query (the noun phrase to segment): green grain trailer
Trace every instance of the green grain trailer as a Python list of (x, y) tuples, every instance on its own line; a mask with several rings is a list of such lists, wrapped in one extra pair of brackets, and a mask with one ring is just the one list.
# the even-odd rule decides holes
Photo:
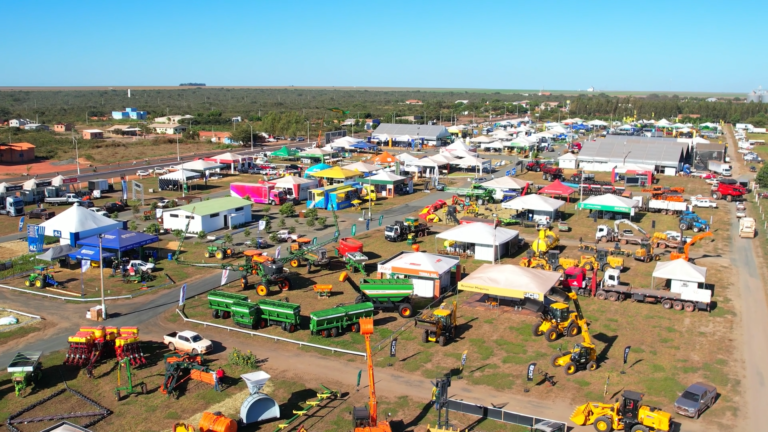
[(249, 302), (239, 301), (235, 301), (231, 306), (231, 311), (233, 322), (237, 325), (241, 327), (253, 329), (256, 328), (261, 318), (261, 311), (258, 304)]
[(413, 316), (413, 308), (410, 302), (411, 296), (414, 290), (412, 281), (408, 279), (377, 279), (365, 278), (361, 280), (359, 284), (350, 277), (347, 277), (346, 280), (358, 294), (355, 303), (358, 304), (365, 302), (369, 302), (373, 304), (375, 310), (396, 311), (404, 318), (409, 318)]
[(373, 317), (374, 309), (374, 305), (368, 301), (361, 303), (348, 305), (312, 312), (310, 315), (310, 331), (314, 334), (319, 334), (325, 337), (335, 337), (341, 333), (347, 328), (354, 333), (359, 332), (359, 319), (366, 317)]
[(231, 308), (234, 302), (238, 301), (241, 302), (249, 302), (249, 298), (245, 295), (214, 290), (208, 293), (208, 300), (209, 308), (212, 309), (212, 314), (213, 318), (217, 319), (221, 317), (227, 319), (232, 314)]
[(291, 333), (300, 328), (300, 305), (286, 302), (270, 300), (259, 300), (257, 303), (259, 307), (261, 314), (258, 324), (259, 328), (264, 328), (279, 322), (282, 329)]

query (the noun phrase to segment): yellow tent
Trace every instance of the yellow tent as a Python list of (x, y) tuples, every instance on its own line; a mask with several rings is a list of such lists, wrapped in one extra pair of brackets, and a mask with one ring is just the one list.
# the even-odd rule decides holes
[(337, 166), (325, 170), (308, 173), (315, 177), (337, 179), (343, 179), (359, 177), (360, 173), (356, 171), (345, 169)]

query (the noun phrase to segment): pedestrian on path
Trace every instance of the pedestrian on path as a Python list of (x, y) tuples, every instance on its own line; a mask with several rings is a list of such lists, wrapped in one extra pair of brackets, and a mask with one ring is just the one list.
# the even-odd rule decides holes
[(214, 390), (217, 392), (221, 391), (220, 390), (218, 376), (217, 371), (213, 371), (212, 374), (213, 379), (214, 383)]

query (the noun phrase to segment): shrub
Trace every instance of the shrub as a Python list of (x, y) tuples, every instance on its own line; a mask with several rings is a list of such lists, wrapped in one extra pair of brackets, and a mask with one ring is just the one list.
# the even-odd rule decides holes
[(160, 230), (160, 225), (157, 223), (152, 223), (145, 228), (145, 232), (152, 234), (158, 234)]
[(265, 220), (265, 232), (267, 232), (271, 230), (271, 220), (270, 218), (265, 216), (263, 219)]
[(312, 208), (305, 211), (305, 218), (309, 219), (313, 219), (317, 218), (318, 214), (318, 213), (317, 209), (313, 208)]
[(197, 233), (197, 238), (201, 240), (205, 239), (206, 237), (206, 232), (203, 230), (202, 230)]
[(132, 231), (137, 231), (138, 227), (136, 222), (134, 221), (130, 221), (130, 222), (128, 225), (129, 230)]
[(269, 235), (269, 239), (273, 244), (278, 242), (278, 236), (276, 232), (274, 232)]
[(288, 228), (288, 230), (290, 234), (294, 234), (296, 232), (296, 228), (293, 226), (292, 226)]
[(150, 210), (152, 210), (154, 212), (157, 208), (158, 204), (157, 201), (152, 201), (150, 205)]
[(250, 195), (246, 195), (242, 198), (248, 201), (251, 201), (252, 203), (252, 197), (251, 199)]
[(315, 219), (307, 219), (306, 222), (306, 226), (310, 228), (314, 227), (316, 224)]
[(174, 208), (177, 207), (177, 201), (175, 199), (171, 199), (169, 203), (170, 208)]
[(246, 227), (243, 232), (243, 233), (246, 238), (250, 238), (251, 237), (251, 233), (250, 229)]
[(140, 208), (138, 204), (135, 204), (131, 206), (131, 210), (134, 215), (136, 215), (140, 213)]
[(225, 234), (224, 239), (223, 239), (226, 244), (231, 244), (233, 243), (233, 239), (231, 234), (230, 233), (226, 233), (228, 234)]
[(327, 220), (327, 217), (319, 217), (317, 220), (318, 225), (322, 228), (324, 228), (326, 224)]
[(245, 352), (240, 351), (237, 347), (233, 348), (228, 357), (228, 360), (230, 364), (250, 369), (256, 369), (258, 366), (258, 360), (256, 356), (249, 350)]
[(266, 213), (269, 213), (271, 210), (272, 206), (270, 205), (266, 205), (263, 207), (263, 211)]
[(286, 223), (285, 218), (280, 218), (278, 224), (278, 225), (280, 228), (284, 228), (286, 225)]
[(173, 236), (178, 240), (181, 241), (184, 237), (185, 236), (184, 231), (183, 231), (179, 229), (176, 229), (172, 231)]
[(281, 206), (279, 210), (279, 212), (282, 216), (286, 217), (290, 217), (296, 214), (294, 203), (287, 202)]

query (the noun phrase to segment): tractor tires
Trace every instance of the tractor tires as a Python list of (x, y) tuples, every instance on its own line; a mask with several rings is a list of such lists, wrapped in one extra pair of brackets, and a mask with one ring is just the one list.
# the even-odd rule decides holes
[(170, 351), (175, 351), (176, 349), (175, 344), (173, 343), (169, 343), (168, 347)]
[(535, 337), (539, 337), (543, 335), (544, 334), (540, 329), (542, 323), (543, 322), (539, 321), (532, 325), (532, 335)]
[(330, 336), (335, 338), (336, 337), (339, 335), (339, 331), (338, 328), (335, 327), (330, 330)]
[(563, 266), (559, 265), (553, 270), (559, 273), (563, 274), (565, 270)]
[(428, 341), (429, 335), (428, 330), (424, 330), (422, 334), (422, 335), (421, 339), (422, 343), (428, 343)]
[(211, 256), (209, 252), (206, 251), (204, 254), (205, 259), (206, 258), (210, 258), (210, 256)]
[(682, 230), (686, 230), (688, 229), (688, 225), (685, 223), (681, 223), (680, 222), (679, 227)]
[(678, 301), (674, 301), (673, 305), (673, 309), (677, 311), (682, 311), (684, 307), (684, 305), (682, 302)]
[(566, 334), (569, 337), (574, 337), (578, 335), (580, 331), (580, 329), (579, 325), (574, 322), (573, 322), (567, 327)]
[(665, 309), (671, 309), (673, 306), (673, 302), (670, 300), (666, 300), (662, 301), (662, 307)]
[(559, 364), (558, 366), (557, 361), (561, 356), (561, 354), (553, 354), (550, 358), (550, 365), (553, 367), (559, 367)]
[(290, 265), (295, 268), (299, 266), (300, 263), (298, 259), (294, 259), (290, 261)]
[(606, 291), (602, 290), (598, 290), (596, 294), (596, 298), (600, 300), (604, 300), (607, 298), (607, 294)]
[(592, 361), (587, 364), (587, 370), (591, 372), (596, 370), (598, 366), (596, 362), (594, 361)]
[(694, 312), (696, 311), (696, 307), (695, 304), (690, 302), (686, 302), (684, 305), (684, 310), (687, 312)]
[(601, 269), (604, 273), (605, 272), (609, 269), (611, 268), (610, 264), (606, 263), (605, 265), (604, 263)]
[(408, 303), (403, 303), (398, 306), (398, 314), (403, 318), (408, 318), (412, 317), (413, 313), (413, 311), (412, 306)]
[(593, 270), (593, 266), (592, 263), (588, 262), (584, 264), (583, 268), (587, 271), (591, 271)]
[(623, 245), (627, 245), (628, 243), (629, 242), (625, 239), (621, 239), (620, 242)]
[(700, 230), (700, 228), (698, 226), (694, 226), (692, 229), (694, 233), (698, 233)]
[(632, 427), (631, 432), (649, 432), (649, 428), (645, 426), (641, 425), (636, 425)]
[(575, 363), (569, 361), (564, 367), (564, 371), (566, 375), (571, 376), (569, 375), (573, 375), (578, 372), (578, 369)]
[(559, 337), (560, 336), (556, 328), (549, 328), (545, 333), (545, 338), (546, 338), (548, 342), (552, 342), (556, 341)]
[(727, 195), (726, 197), (726, 201), (728, 202), (732, 202), (733, 201), (733, 197), (731, 195)]
[(32, 286), (32, 282), (29, 281), (31, 280), (27, 280), (25, 281), (25, 285), (26, 287), (30, 287)]
[(360, 327), (359, 323), (353, 323), (350, 327), (351, 332), (354, 333), (358, 333), (360, 329)]
[(269, 292), (269, 290), (266, 285), (262, 284), (258, 284), (256, 288), (256, 293), (260, 296), (266, 296)]
[(438, 342), (439, 346), (443, 347), (447, 345), (447, 338), (445, 335), (441, 335), (438, 339)]
[(115, 399), (116, 401), (120, 401), (120, 397), (121, 395), (120, 390), (116, 390), (115, 393)]
[(660, 242), (661, 243), (657, 243), (656, 247), (660, 249), (665, 249), (667, 247), (666, 243), (662, 243)]
[(594, 423), (594, 427), (596, 431), (601, 432), (610, 432), (613, 430), (611, 418), (607, 416), (601, 416), (596, 419)]
[(44, 287), (44, 283), (42, 279), (40, 278), (39, 278), (35, 280), (35, 287), (38, 288), (42, 288)]
[(217, 319), (221, 318), (220, 317), (220, 314), (218, 310), (213, 310), (212, 313), (212, 318)]
[(290, 286), (290, 281), (286, 279), (285, 279), (277, 282), (278, 287), (283, 291), (286, 291), (290, 289), (291, 285)]
[(222, 260), (224, 259), (224, 252), (222, 250), (218, 250), (217, 252), (216, 250), (215, 256), (217, 259)]
[(718, 192), (713, 192), (712, 194), (712, 198), (715, 198), (713, 199), (718, 200), (722, 198), (722, 194)]
[(609, 292), (607, 296), (608, 300), (614, 302), (618, 301), (619, 297), (618, 293), (613, 292)]

